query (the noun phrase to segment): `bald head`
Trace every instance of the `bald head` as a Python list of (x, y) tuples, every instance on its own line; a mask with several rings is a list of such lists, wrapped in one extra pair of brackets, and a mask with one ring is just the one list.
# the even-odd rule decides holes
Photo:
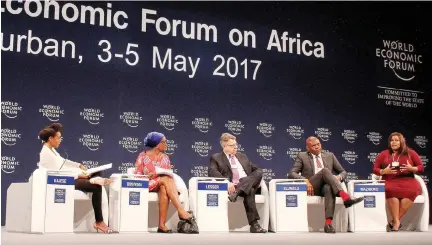
[(313, 136), (311, 136), (306, 139), (306, 147), (307, 151), (315, 155), (319, 155), (317, 154), (321, 153), (322, 149), (320, 142), (318, 138)]

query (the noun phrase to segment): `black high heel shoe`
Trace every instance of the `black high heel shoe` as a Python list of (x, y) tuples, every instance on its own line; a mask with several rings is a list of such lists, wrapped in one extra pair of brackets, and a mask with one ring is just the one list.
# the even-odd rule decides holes
[(395, 232), (399, 231), (402, 227), (402, 224), (400, 224), (398, 230), (394, 230), (393, 227), (393, 221), (392, 221), (388, 223), (386, 227), (386, 231), (389, 232)]
[(157, 229), (157, 233), (172, 233), (172, 230), (171, 229), (163, 230), (159, 228)]

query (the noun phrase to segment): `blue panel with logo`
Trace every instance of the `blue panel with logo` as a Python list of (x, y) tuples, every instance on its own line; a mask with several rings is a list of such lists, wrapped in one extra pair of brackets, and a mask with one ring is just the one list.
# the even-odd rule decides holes
[(66, 195), (66, 189), (56, 188), (55, 187), (54, 194), (54, 203), (65, 203)]
[(385, 189), (384, 185), (363, 185), (359, 184), (354, 186), (354, 192), (384, 192), (385, 190)]
[(288, 191), (307, 191), (307, 187), (306, 184), (276, 184), (276, 190), (277, 192)]
[(228, 183), (220, 183), (204, 182), (200, 182), (202, 183), (198, 183), (198, 190), (216, 191), (227, 191), (228, 189)]
[(48, 175), (47, 180), (47, 184), (52, 185), (74, 185), (74, 177), (68, 176), (56, 176)]
[(364, 196), (364, 208), (375, 208), (376, 206), (376, 197), (374, 196)]
[(129, 205), (140, 205), (140, 192), (138, 192), (130, 191), (129, 194)]
[(135, 180), (123, 179), (122, 182), (122, 188), (148, 188), (148, 180)]
[(298, 207), (298, 196), (296, 195), (286, 195), (286, 207)]
[(218, 194), (207, 194), (207, 206), (216, 207), (218, 207)]

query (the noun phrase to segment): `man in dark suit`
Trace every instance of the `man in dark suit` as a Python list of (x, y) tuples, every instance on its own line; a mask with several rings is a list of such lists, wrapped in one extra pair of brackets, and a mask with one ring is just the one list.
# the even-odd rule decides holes
[(259, 189), (263, 173), (261, 169), (250, 161), (245, 154), (237, 153), (237, 146), (236, 137), (225, 132), (221, 137), (220, 141), (223, 151), (212, 155), (210, 159), (210, 165), (208, 171), (208, 176), (211, 177), (228, 178), (230, 182), (228, 188), (229, 200), (234, 203), (239, 195), (244, 198), (244, 204), (248, 221), (250, 225), (250, 233), (266, 233), (267, 231), (261, 227), (257, 221), (260, 219), (256, 206), (255, 199), (255, 195)]
[(342, 189), (341, 182), (346, 178), (346, 172), (338, 161), (333, 153), (329, 152), (322, 152), (322, 148), (319, 139), (312, 136), (306, 139), (306, 146), (307, 152), (301, 152), (298, 154), (293, 167), (289, 174), (288, 178), (305, 179), (307, 186), (308, 195), (325, 196), (325, 215), (326, 219), (324, 229), (325, 233), (335, 233), (332, 223), (335, 207), (336, 197), (339, 196), (344, 200), (344, 205), (347, 208), (362, 201), (364, 197), (356, 198), (352, 198)]

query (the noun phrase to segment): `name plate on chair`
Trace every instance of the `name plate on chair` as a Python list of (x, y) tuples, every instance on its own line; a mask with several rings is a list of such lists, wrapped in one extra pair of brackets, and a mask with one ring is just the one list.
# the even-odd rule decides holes
[(50, 185), (74, 185), (74, 177), (68, 176), (56, 176), (48, 175), (47, 180), (47, 184)]
[(210, 182), (206, 183), (207, 182), (200, 182), (202, 183), (198, 183), (198, 190), (216, 191), (227, 191), (228, 189), (228, 184), (226, 183), (214, 183)]
[(354, 186), (354, 192), (385, 192), (385, 188), (384, 185), (365, 185), (359, 184)]
[(146, 180), (136, 180), (126, 179), (122, 179), (122, 188), (148, 188), (148, 181)]
[(307, 191), (307, 187), (306, 184), (277, 184), (276, 187), (276, 191), (279, 192), (283, 192), (300, 191)]

